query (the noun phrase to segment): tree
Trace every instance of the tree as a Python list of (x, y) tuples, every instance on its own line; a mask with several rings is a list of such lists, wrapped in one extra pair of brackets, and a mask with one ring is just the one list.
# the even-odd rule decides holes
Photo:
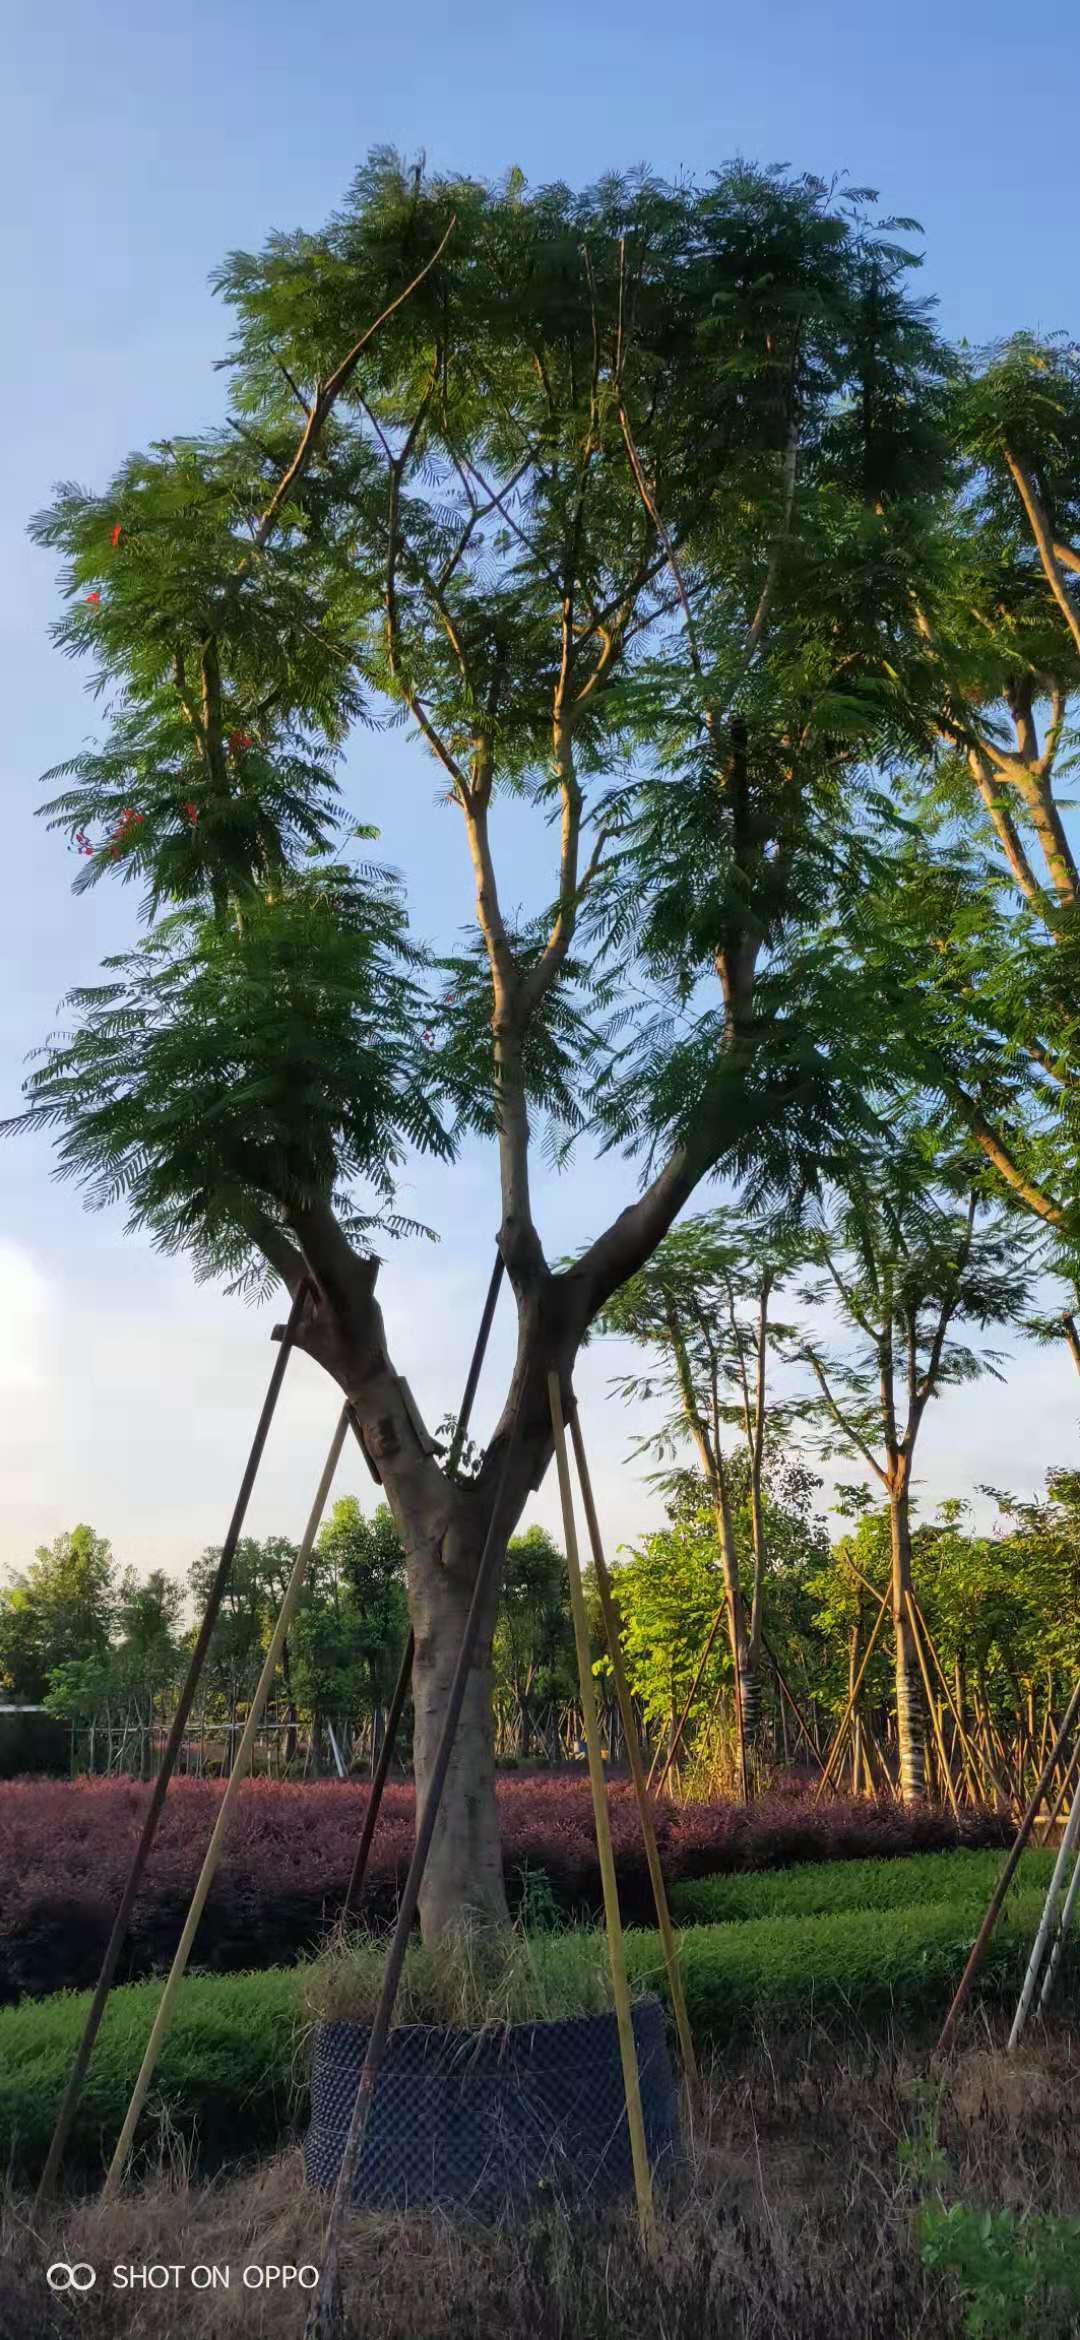
[[(873, 223), (865, 197), (834, 199), (821, 181), (733, 165), (701, 188), (607, 178), (587, 193), (424, 177), (375, 155), (328, 228), (230, 257), (218, 280), (236, 316), (229, 428), (134, 455), (101, 497), (65, 488), (35, 533), (66, 560), (62, 647), (90, 659), (113, 712), (103, 742), (71, 760), (49, 816), (84, 854), (80, 888), (110, 875), (143, 883), (151, 933), (73, 1003), (73, 1029), (32, 1075), (25, 1125), (58, 1124), (62, 1166), (203, 1272), (306, 1291), (299, 1340), (350, 1397), (405, 1549), (414, 1641), (415, 1764), (424, 1796), (482, 1550), (504, 1547), (550, 1457), (549, 1372), (568, 1384), (586, 1328), (651, 1255), (701, 1181), (721, 1164), (767, 1191), (802, 1186), (866, 1123), (866, 1055), (848, 1038), (828, 957), (799, 947), (836, 886), (852, 886), (881, 792), (870, 766), (910, 724), (904, 693), (937, 459), (925, 420), (943, 370), (931, 327), (908, 291), (902, 222)], [(397, 1166), (410, 1147), (447, 1161), (465, 1127), (496, 1140), (503, 1256), (519, 1322), (511, 1383), (477, 1475), (443, 1469), (388, 1352), (376, 1286)], [(348, 859), (332, 763), (352, 727), (389, 709), (428, 747), (464, 832), (475, 885), (476, 938), (436, 965), (409, 937), (402, 890), (387, 871)], [(420, 1916), (429, 1941), (471, 1912), (506, 1920), (493, 1785), (490, 1657), (499, 1590), (494, 1572), (425, 1882)], [(585, 1130), (644, 1165), (644, 1179), (568, 1270), (549, 1267), (532, 1199), (532, 1129), (542, 1120), (557, 1143)], [(512, 915), (495, 858), (498, 800), (510, 792), (559, 840), (531, 910)]]
[[(1073, 1284), (1080, 1231), (1076, 1209), (1080, 1031), (1076, 1013), (1080, 877), (1063, 795), (1075, 767), (1075, 732), (1071, 718), (1080, 678), (1080, 365), (1072, 342), (1019, 335), (986, 353), (961, 353), (954, 365), (943, 414), (953, 460), (917, 614), (925, 649), (925, 675), (912, 683), (926, 738), (907, 793), (925, 834), (907, 866), (889, 874), (885, 889), (891, 1013), (904, 998), (909, 1031), (922, 1022), (924, 1070), (959, 1132), (991, 1167), (999, 1190), (1062, 1244), (1064, 1271)], [(1067, 1305), (1057, 1325), (1080, 1368), (1073, 1310)], [(957, 827), (976, 849), (961, 880)]]
[(82, 1523), (58, 1536), (50, 1547), (39, 1547), (29, 1568), (0, 1593), (0, 1680), (12, 1694), (34, 1702), (43, 1700), (53, 1669), (71, 1660), (102, 1660), (108, 1651), (115, 1603), (114, 1566), (109, 1542)]
[(298, 1614), (295, 1632), (297, 1692), (315, 1711), (351, 1717), (366, 1710), (372, 1719), (372, 1764), (378, 1753), (383, 1711), (391, 1696), (408, 1627), (402, 1546), (388, 1507), (382, 1503), (368, 1519), (353, 1496), (336, 1501), (317, 1541), (310, 1576)]
[(184, 1605), (184, 1591), (179, 1581), (160, 1569), (151, 1570), (144, 1579), (129, 1567), (120, 1578), (114, 1615), (114, 1630), (118, 1638), (118, 1652), (129, 1675), (153, 1688), (163, 1687), (174, 1679), (180, 1652), (179, 1631)]
[(493, 1640), (493, 1664), (496, 1694), (503, 1689), (515, 1711), (519, 1754), (525, 1760), (532, 1748), (538, 1706), (576, 1699), (578, 1692), (575, 1647), (569, 1599), (566, 1558), (545, 1529), (536, 1525), (509, 1540), (499, 1613)]
[[(714, 1632), (718, 1603), (726, 1602), (726, 1566), (712, 1487), (707, 1477), (684, 1471), (670, 1476), (667, 1525), (646, 1538), (618, 1565), (614, 1577), (631, 1683), (653, 1725), (674, 1729), (689, 1699), (688, 1732), (699, 1728), (733, 1677), (731, 1644)], [(814, 1580), (829, 1566), (829, 1548), (822, 1521), (811, 1510), (822, 1483), (800, 1463), (767, 1457), (757, 1499), (770, 1556), (774, 1606), (775, 1655), (789, 1668), (797, 1657), (816, 1693), (820, 1686), (823, 1651), (815, 1636)], [(755, 1568), (749, 1458), (736, 1454), (727, 1473), (728, 1508), (732, 1539), (745, 1586)]]
[[(678, 1225), (661, 1243), (648, 1265), (622, 1287), (603, 1313), (600, 1329), (650, 1345), (658, 1353), (659, 1371), (619, 1376), (616, 1384), (626, 1397), (650, 1401), (663, 1394), (672, 1409), (661, 1428), (641, 1442), (664, 1455), (689, 1438), (712, 1501), (732, 1656), (737, 1675), (745, 1757), (757, 1733), (765, 1576), (768, 1556), (762, 1489), (768, 1440), (779, 1440), (792, 1419), (792, 1409), (769, 1391), (770, 1310), (777, 1287), (797, 1259), (798, 1233), (741, 1224), (730, 1211), (717, 1211)], [(728, 1461), (721, 1440), (728, 1427), (737, 1427), (743, 1440), (753, 1558), (748, 1609), (743, 1598)]]
[(808, 1303), (835, 1304), (848, 1339), (832, 1358), (813, 1334), (799, 1341), (799, 1350), (815, 1378), (824, 1443), (864, 1462), (886, 1492), (889, 1513), (896, 1708), (901, 1794), (915, 1801), (925, 1793), (924, 1722), (910, 1609), (913, 1588), (911, 1510), (914, 1457), (927, 1406), (944, 1388), (996, 1370), (995, 1354), (958, 1341), (955, 1327), (1016, 1323), (1027, 1304), (1031, 1267), (1014, 1217), (981, 1208), (977, 1189), (963, 1202), (942, 1178), (949, 1171), (926, 1132), (909, 1128), (888, 1159), (881, 1160), (844, 1196), (831, 1223), (822, 1224), (815, 1247), (821, 1272), (803, 1294)]

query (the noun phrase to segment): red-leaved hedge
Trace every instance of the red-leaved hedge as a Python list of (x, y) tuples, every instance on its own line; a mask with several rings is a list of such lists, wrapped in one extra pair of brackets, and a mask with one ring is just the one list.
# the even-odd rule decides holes
[[(135, 1780), (31, 1780), (0, 1785), (0, 2002), (62, 1987), (84, 1987), (94, 1981), (150, 1791)], [(225, 1853), (196, 1938), (195, 1964), (217, 1970), (286, 1964), (312, 1946), (340, 1909), (367, 1798), (366, 1786), (352, 1783), (287, 1784), (255, 1781), (242, 1787)], [(955, 1845), (993, 1845), (1008, 1840), (1009, 1824), (997, 1815), (971, 1816), (958, 1825), (938, 1811), (905, 1812), (836, 1800), (814, 1805), (804, 1790), (777, 1791), (745, 1809), (720, 1801), (683, 1807), (659, 1800), (654, 1817), (668, 1881), (726, 1870), (777, 1867), (794, 1861), (895, 1854)], [(599, 1910), (600, 1888), (588, 1786), (583, 1777), (554, 1776), (500, 1779), (498, 1790), (507, 1880), (512, 1902), (520, 1902), (524, 1881), (543, 1877), (561, 1909), (581, 1914)], [(122, 1977), (138, 1977), (166, 1966), (175, 1948), (222, 1793), (220, 1783), (182, 1779), (171, 1785), (120, 1969)], [(410, 1855), (413, 1823), (413, 1788), (388, 1787), (370, 1866), (363, 1915), (377, 1925), (391, 1919)], [(626, 1921), (651, 1922), (651, 1898), (631, 1791), (615, 1782), (610, 1789), (611, 1824)]]

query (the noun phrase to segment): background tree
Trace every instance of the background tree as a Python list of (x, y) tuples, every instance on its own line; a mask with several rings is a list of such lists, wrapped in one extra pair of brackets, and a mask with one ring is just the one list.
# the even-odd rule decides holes
[(337, 1500), (317, 1539), (311, 1575), (297, 1617), (294, 1639), (296, 1653), (295, 1678), (297, 1694), (315, 1713), (354, 1719), (370, 1714), (372, 1767), (381, 1745), (383, 1713), (392, 1693), (408, 1626), (402, 1546), (389, 1509), (381, 1503), (370, 1518), (363, 1513), (355, 1496)]
[[(774, 1295), (798, 1256), (798, 1235), (781, 1226), (770, 1229), (740, 1221), (728, 1210), (683, 1222), (667, 1236), (646, 1267), (624, 1285), (602, 1314), (601, 1330), (646, 1344), (656, 1352), (657, 1364), (650, 1372), (618, 1376), (616, 1384), (626, 1398), (652, 1403), (659, 1397), (671, 1408), (661, 1426), (639, 1446), (669, 1456), (689, 1440), (711, 1497), (732, 1656), (737, 1673), (745, 1749), (752, 1747), (757, 1731), (764, 1595), (768, 1557), (763, 1480), (767, 1449), (777, 1450), (796, 1411), (769, 1386), (770, 1349), (777, 1329), (769, 1321)], [(722, 1439), (734, 1427), (742, 1443), (752, 1556), (747, 1599), (744, 1595), (737, 1544), (730, 1464)]]
[(518, 1756), (526, 1761), (534, 1749), (540, 1716), (553, 1706), (575, 1702), (579, 1693), (565, 1556), (545, 1529), (536, 1525), (509, 1541), (500, 1606), (493, 1641), (493, 1662), (496, 1699), (503, 1698), (515, 1717)]
[(86, 1524), (60, 1534), (49, 1547), (39, 1547), (29, 1569), (13, 1577), (8, 1588), (0, 1591), (0, 1681), (13, 1694), (35, 1703), (43, 1698), (53, 1669), (72, 1660), (101, 1660), (108, 1651), (116, 1600), (115, 1570), (109, 1543)]
[[(236, 315), (229, 430), (163, 440), (125, 465), (102, 497), (66, 488), (36, 530), (66, 561), (62, 646), (90, 658), (113, 713), (102, 743), (72, 760), (50, 816), (83, 850), (83, 885), (111, 874), (143, 884), (151, 935), (73, 1003), (73, 1030), (32, 1076), (26, 1121), (60, 1125), (62, 1165), (205, 1273), (310, 1287), (299, 1338), (351, 1399), (405, 1548), (415, 1650), (416, 1772), (423, 1795), (484, 1540), (505, 1544), (550, 1457), (548, 1372), (568, 1381), (587, 1326), (648, 1259), (702, 1179), (721, 1165), (769, 1190), (811, 1183), (866, 1122), (867, 1059), (840, 1010), (835, 967), (800, 943), (836, 887), (852, 887), (881, 795), (872, 770), (908, 730), (915, 615), (937, 482), (931, 410), (944, 368), (896, 230), (818, 181), (734, 166), (700, 188), (608, 179), (587, 193), (431, 179), (375, 156), (328, 227), (230, 257), (218, 280)], [(497, 1140), (501, 1247), (519, 1319), (512, 1380), (476, 1478), (449, 1480), (389, 1358), (376, 1292), (376, 1231), (391, 1220), (394, 1168), (410, 1146), (445, 1156), (466, 1124)], [(409, 939), (400, 888), (344, 854), (332, 762), (353, 724), (390, 704), (429, 748), (464, 832), (475, 883), (476, 938), (435, 972)], [(490, 1653), (498, 1590), (494, 1579), (422, 1898), (429, 1940), (471, 1910), (506, 1917), (492, 1776)], [(566, 1272), (549, 1268), (531, 1197), (531, 1123), (584, 1126), (638, 1158), (623, 1207)], [(559, 831), (551, 869), (529, 910), (512, 916), (497, 868), (493, 822), (507, 791)]]
[(979, 1328), (1018, 1322), (1028, 1300), (1030, 1265), (1013, 1215), (981, 1211), (976, 1190), (963, 1203), (941, 1180), (946, 1168), (927, 1133), (911, 1128), (889, 1159), (883, 1159), (843, 1197), (833, 1222), (820, 1228), (816, 1249), (823, 1273), (805, 1289), (808, 1303), (835, 1305), (847, 1337), (830, 1358), (822, 1341), (811, 1334), (798, 1345), (815, 1378), (824, 1443), (864, 1462), (885, 1491), (889, 1508), (896, 1711), (901, 1793), (908, 1801), (925, 1792), (923, 1705), (909, 1607), (913, 1588), (911, 1506), (914, 1457), (927, 1406), (947, 1386), (998, 1370), (994, 1352), (977, 1350), (954, 1336), (961, 1323)]
[[(631, 1684), (655, 1730), (672, 1732), (692, 1695), (683, 1744), (692, 1748), (732, 1685), (733, 1663), (728, 1637), (713, 1632), (717, 1610), (726, 1600), (725, 1574), (712, 1487), (704, 1476), (686, 1471), (670, 1474), (667, 1525), (642, 1539), (620, 1563), (614, 1575)], [(806, 1697), (820, 1692), (822, 1651), (815, 1632), (816, 1581), (829, 1565), (829, 1545), (823, 1522), (812, 1509), (822, 1483), (803, 1464), (767, 1457), (759, 1499), (771, 1560), (772, 1646), (780, 1664)], [(745, 1585), (753, 1574), (754, 1554), (748, 1461), (736, 1454), (727, 1475), (731, 1534)], [(781, 1726), (775, 1736), (782, 1747), (786, 1733)]]

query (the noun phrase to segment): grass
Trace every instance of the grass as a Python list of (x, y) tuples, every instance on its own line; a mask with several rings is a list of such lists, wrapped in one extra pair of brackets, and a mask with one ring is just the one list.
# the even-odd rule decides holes
[[(162, 2050), (140, 2138), (156, 2137), (163, 2117), (183, 2141), (197, 2138), (201, 2158), (210, 2165), (236, 2157), (239, 2138), (252, 2153), (279, 2145), (303, 2091), (302, 2059), (297, 2054), (297, 1977), (293, 1972), (270, 1970), (227, 1978), (187, 1977)], [(39, 2173), (85, 2017), (89, 1994), (61, 1993), (0, 2012), (0, 2166), (33, 2178)], [(161, 1991), (160, 1983), (118, 1988), (110, 1998), (83, 2092), (70, 2147), (72, 2169), (99, 2174), (118, 2134)]]
[[(890, 1912), (916, 1905), (987, 1903), (1002, 1866), (1001, 1851), (956, 1849), (883, 1859), (852, 1859), (757, 1873), (721, 1874), (675, 1884), (670, 1895), (673, 1916), (680, 1923), (725, 1923), (774, 1917), (812, 1916), (867, 1909)], [(1056, 1855), (1054, 1849), (1034, 1849), (1022, 1856), (1014, 1892), (1036, 1887), (1046, 1892)]]
[[(981, 2017), (962, 2057), (936, 2080), (893, 2028), (872, 2040), (818, 2024), (801, 2034), (753, 2032), (707, 2076), (705, 2115), (692, 2136), (682, 2194), (658, 2205), (658, 2248), (651, 2264), (642, 2259), (630, 2206), (597, 2222), (546, 2220), (525, 2231), (483, 2232), (443, 2220), (353, 2218), (342, 2239), (346, 2340), (970, 2340), (984, 2274), (951, 2246), (962, 2224), (1007, 2240), (1002, 2213), (1030, 2244), (1031, 2222), (1074, 2220), (1080, 2207), (1080, 2044), (1066, 2023), (1009, 2058), (1002, 2051), (1003, 2027)], [(0, 2340), (55, 2340), (58, 2333), (113, 2340), (300, 2340), (309, 2295), (243, 2287), (243, 2267), (318, 2262), (321, 2234), (294, 2150), (240, 2174), (201, 2184), (182, 2166), (115, 2204), (68, 2204), (35, 2239), (17, 2197), (0, 2214)], [(184, 2282), (141, 2300), (102, 2281), (69, 2315), (44, 2312), (41, 2258), (83, 2260), (104, 2270), (118, 2263), (228, 2267), (229, 2288), (199, 2293)], [(1076, 2326), (1043, 2285), (1028, 2298), (1007, 2268), (1014, 2295), (1009, 2340), (1060, 2340)]]
[[(762, 2023), (772, 2032), (803, 2033), (825, 2019), (846, 2032), (885, 2028), (899, 2015), (914, 2029), (939, 2027), (976, 1930), (982, 1904), (970, 1898), (956, 1903), (915, 1905), (882, 1915), (876, 1908), (757, 1918), (682, 1929), (680, 1951), (690, 2021), (700, 2049), (728, 2048)], [(371, 2011), (382, 1965), (379, 1947), (360, 1942), (324, 1964), (238, 1976), (190, 1977), (183, 1985), (139, 2138), (143, 2148), (155, 2138), (160, 2117), (207, 2167), (236, 2155), (238, 2138), (251, 2153), (278, 2146), (306, 2116), (304, 2032), (313, 2016), (347, 2013), (362, 2021)], [(540, 2020), (609, 2003), (603, 1936), (572, 1930), (513, 1941), (494, 1970), (411, 1951), (402, 2020)], [(40, 2169), (87, 2003), (84, 1995), (61, 1994), (0, 2011), (0, 2164), (28, 2182)], [(99, 2171), (118, 2132), (160, 1992), (156, 1983), (117, 1990), (108, 2010), (73, 2139), (72, 2165), (86, 2173)], [(1016, 2000), (1043, 1896), (1030, 1885), (1003, 1912), (978, 1987), (978, 2005)], [(657, 1933), (631, 1929), (624, 1938), (633, 1987), (665, 1991)], [(1080, 1945), (1072, 1938), (1058, 1988), (1058, 2004), (1069, 2007), (1080, 1971)]]
[[(472, 2029), (487, 2026), (549, 2021), (607, 2011), (613, 2003), (606, 1938), (601, 1931), (578, 1928), (529, 1935), (516, 1926), (507, 1937), (474, 1931), (434, 1952), (413, 1940), (406, 1953), (395, 2010), (395, 2022)], [(370, 1935), (356, 1934), (327, 1948), (304, 1972), (301, 2003), (308, 2020), (369, 2023), (375, 2014), (385, 1967), (386, 1943)]]

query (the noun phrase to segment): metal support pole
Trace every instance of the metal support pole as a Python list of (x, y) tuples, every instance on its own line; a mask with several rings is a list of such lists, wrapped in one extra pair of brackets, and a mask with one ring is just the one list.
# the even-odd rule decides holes
[[(1022, 2036), (1039, 1979), (1070, 1857), (1074, 1852), (1080, 1828), (1080, 1797), (1075, 1796), (1058, 1852), (1033, 1945), (1020, 1998), (1008, 2042), (1010, 2052), (1016, 2047)], [(1075, 1870), (1069, 1890), (1070, 1898), (1074, 1891), (1079, 1865)], [(1063, 1936), (1060, 1926), (1055, 1946), (1059, 1955)], [(1071, 1897), (1066, 1906), (1071, 1908)]]
[(1040, 1996), (1040, 2011), (1045, 2010), (1048, 2005), (1060, 1963), (1080, 1884), (1080, 1855), (1074, 1858), (1073, 1869), (1064, 1903), (1048, 1956), (1045, 1975)]
[(301, 1597), (311, 1553), (348, 1428), (349, 1408), (342, 1408), (298, 1554), (294, 1562), (204, 1860), (172, 1966), (163, 1991), (120, 2136), (103, 2188), (103, 2200), (114, 2194), (122, 2180), (127, 2158), (209, 1890), (221, 1856), (234, 1799), (247, 1773), (255, 1738), (291, 1621)]
[(959, 2015), (967, 2001), (976, 1975), (982, 1962), (1007, 1892), (1029, 1838), (1048, 1783), (1064, 1750), (1069, 1744), (1080, 1707), (1080, 1683), (1079, 1679), (1072, 1695), (1057, 1739), (1022, 1817), (1015, 1840), (995, 1888), (948, 2013), (935, 2053), (941, 2056), (949, 2046)]
[(139, 1841), (135, 1849), (61, 2106), (34, 2204), (35, 2218), (53, 2192), (138, 1892), (156, 1833), (167, 1789), (183, 1743), (188, 1718), (231, 1571), (232, 1564), (309, 1288), (306, 1280), (298, 1287), (279, 1347), (243, 1477), (146, 1812)]

